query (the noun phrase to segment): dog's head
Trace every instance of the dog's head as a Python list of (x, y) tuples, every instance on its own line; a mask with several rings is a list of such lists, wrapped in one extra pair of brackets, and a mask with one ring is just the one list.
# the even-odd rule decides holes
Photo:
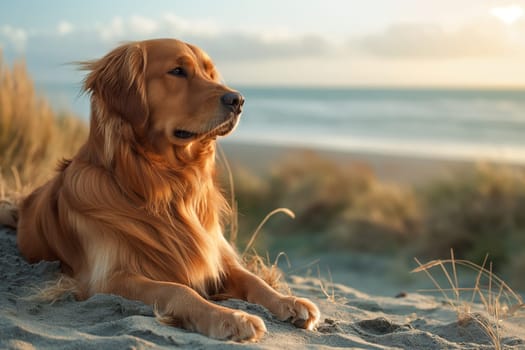
[(122, 45), (99, 60), (86, 63), (83, 67), (91, 71), (86, 78), (84, 87), (109, 113), (131, 124), (136, 135), (145, 140), (149, 140), (154, 145), (166, 145), (185, 146), (194, 141), (226, 135), (235, 128), (241, 113), (244, 100), (242, 95), (222, 84), (213, 63), (207, 54), (195, 46), (173, 39), (156, 39)]

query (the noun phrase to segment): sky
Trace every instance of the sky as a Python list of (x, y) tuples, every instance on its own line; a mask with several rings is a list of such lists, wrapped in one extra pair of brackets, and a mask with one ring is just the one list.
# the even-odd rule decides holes
[(238, 0), (204, 1), (153, 0), (149, 1), (99, 0), (81, 1), (55, 0), (51, 1), (26, 0), (22, 1), (2, 1), (0, 5), (0, 47), (7, 62), (23, 58), (37, 84), (80, 82), (82, 75), (71, 62), (99, 58), (121, 42), (161, 37), (172, 37), (196, 44), (208, 52), (229, 84), (283, 86), (325, 86), (480, 87), (525, 87), (525, 0), (294, 0), (270, 0), (260, 1)]

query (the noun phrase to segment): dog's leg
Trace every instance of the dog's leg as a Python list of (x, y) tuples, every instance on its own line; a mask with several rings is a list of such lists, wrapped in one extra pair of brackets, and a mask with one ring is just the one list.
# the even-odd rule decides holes
[(216, 339), (228, 339), (236, 341), (255, 341), (261, 338), (266, 332), (265, 324), (260, 318), (241, 311), (231, 309), (214, 304), (206, 300), (189, 287), (176, 283), (155, 281), (142, 276), (121, 273), (113, 277), (110, 284), (105, 292), (117, 294), (133, 300), (138, 300), (157, 307), (160, 314), (166, 318), (167, 322), (175, 326), (200, 333)]
[(320, 313), (316, 305), (307, 299), (291, 296), (286, 296), (279, 293), (272, 288), (260, 278), (238, 265), (231, 267), (226, 278), (224, 293), (230, 297), (242, 299), (252, 303), (259, 304), (265, 307), (281, 321), (289, 320), (297, 327), (312, 330), (317, 324), (320, 317)]

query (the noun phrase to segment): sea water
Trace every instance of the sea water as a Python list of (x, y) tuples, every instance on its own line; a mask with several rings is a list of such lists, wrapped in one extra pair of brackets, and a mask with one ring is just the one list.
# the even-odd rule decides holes
[[(235, 86), (247, 99), (238, 129), (224, 142), (245, 142), (267, 144), (294, 145), (337, 150), (455, 159), (482, 159), (525, 163), (525, 90), (453, 89), (306, 88), (262, 87), (249, 87)], [(87, 96), (79, 94), (79, 85), (56, 84), (40, 86), (40, 90), (46, 94), (56, 109), (69, 109), (86, 120), (89, 116), (89, 104)]]

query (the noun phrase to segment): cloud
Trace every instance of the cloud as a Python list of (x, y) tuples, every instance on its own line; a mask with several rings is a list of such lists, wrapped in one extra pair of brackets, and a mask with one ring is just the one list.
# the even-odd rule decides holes
[(136, 15), (129, 18), (129, 25), (133, 32), (134, 32), (146, 35), (150, 35), (158, 30), (158, 26), (157, 22), (151, 19)]
[(498, 18), (507, 24), (510, 25), (515, 22), (519, 19), (524, 15), (524, 11), (522, 7), (514, 4), (514, 5), (505, 6), (501, 7), (495, 7), (491, 9), (490, 13), (494, 16)]
[[(515, 62), (525, 53), (525, 20), (518, 20), (510, 27), (489, 15), (485, 22), (475, 21), (452, 30), (446, 30), (437, 25), (419, 23), (395, 24), (378, 33), (351, 38), (347, 42), (335, 41), (326, 36), (294, 32), (285, 28), (273, 28), (260, 32), (221, 27), (215, 21), (187, 19), (168, 13), (155, 18), (139, 15), (127, 17), (115, 17), (103, 23), (95, 23), (84, 27), (76, 26), (64, 20), (50, 30), (38, 31), (4, 25), (0, 27), (0, 45), (9, 59), (23, 52), (32, 76), (38, 81), (80, 82), (83, 75), (67, 62), (94, 59), (102, 56), (121, 42), (159, 37), (174, 37), (198, 45), (208, 52), (228, 80), (247, 83), (254, 82), (289, 84), (305, 82), (360, 83), (403, 82), (408, 70), (415, 80), (428, 76), (433, 82), (445, 77), (443, 69), (464, 76), (470, 67), (465, 62), (478, 62), (478, 74), (470, 73), (470, 81), (474, 82), (492, 71), (501, 69), (497, 62)], [(506, 71), (500, 73), (501, 79), (517, 79), (516, 75)], [(453, 69), (461, 65), (461, 70)]]
[[(158, 18), (150, 18), (138, 15), (134, 15), (128, 18), (114, 17), (111, 21), (97, 25), (96, 30), (101, 39), (108, 41), (136, 40), (159, 36), (179, 36), (191, 35), (208, 37), (217, 35), (222, 32), (213, 22), (201, 20), (188, 20), (173, 14), (168, 13)], [(87, 28), (87, 32), (92, 31), (92, 28)]]
[[(96, 31), (101, 39), (105, 41), (115, 41), (130, 40), (130, 37), (135, 37), (137, 36), (141, 38), (152, 35), (159, 31), (159, 26), (158, 22), (152, 19), (138, 15), (134, 15), (129, 18), (125, 19), (119, 16), (113, 18), (110, 22), (96, 25)], [(91, 33), (94, 28), (89, 28), (84, 31)]]
[(193, 37), (189, 37), (188, 40), (204, 48), (215, 61), (257, 61), (291, 59), (303, 57), (322, 57), (331, 53), (334, 49), (331, 43), (319, 36), (311, 35), (307, 35), (290, 38), (286, 40), (269, 40), (261, 36), (246, 34), (227, 34), (219, 38)]
[(230, 28), (223, 28), (212, 20), (186, 19), (172, 13), (168, 13), (156, 18), (135, 15), (128, 18), (116, 17), (110, 21), (84, 30), (85, 35), (96, 35), (102, 42), (114, 45), (122, 41), (139, 40), (155, 37), (176, 37), (201, 46), (216, 60), (259, 61), (281, 59), (291, 59), (313, 57), (339, 56), (344, 55), (350, 58), (365, 54), (391, 59), (401, 59), (412, 58), (437, 60), (442, 59), (455, 59), (469, 57), (493, 57), (525, 52), (525, 26), (515, 22), (512, 28), (488, 15), (484, 18), (473, 21), (453, 30), (446, 30), (438, 25), (422, 23), (400, 23), (391, 25), (382, 32), (351, 39), (346, 46), (319, 35), (294, 33), (286, 28), (274, 28), (263, 32), (235, 31)]
[(205, 20), (189, 20), (169, 13), (155, 19), (137, 15), (127, 18), (115, 17), (107, 23), (98, 24), (92, 28), (86, 28), (80, 33), (77, 29), (77, 35), (83, 34), (84, 40), (94, 41), (98, 39), (103, 47), (110, 47), (124, 41), (140, 40), (157, 37), (176, 37), (203, 47), (216, 61), (225, 60), (262, 60), (282, 58), (321, 56), (333, 50), (333, 45), (327, 40), (317, 35), (294, 35), (285, 29), (271, 30), (260, 33), (241, 32), (222, 28), (213, 21)]
[(352, 40), (349, 45), (369, 54), (381, 57), (390, 58), (446, 59), (453, 58), (478, 57), (488, 57), (503, 56), (523, 52), (524, 44), (513, 39), (509, 29), (500, 22), (484, 20), (470, 23), (452, 31), (446, 31), (437, 25), (412, 23), (408, 24), (396, 24), (389, 27), (382, 33), (366, 36), (362, 38)]
[(11, 47), (17, 52), (23, 52), (26, 46), (27, 41), (28, 37), (27, 33), (24, 29), (20, 28), (16, 28), (9, 25), (5, 25), (0, 28), (0, 46), (7, 48)]
[(70, 22), (63, 20), (64, 21), (60, 21), (57, 26), (57, 33), (60, 35), (66, 35), (71, 33), (74, 29), (74, 27)]
[(223, 28), (209, 20), (188, 20), (172, 14), (166, 14), (156, 19), (136, 15), (125, 18), (117, 16), (106, 22), (93, 24), (87, 27), (73, 26), (70, 22), (63, 20), (50, 30), (31, 31), (17, 30), (4, 26), (0, 34), (9, 34), (10, 42), (16, 42), (18, 49), (15, 56), (11, 46), (10, 52), (5, 51), (8, 58), (12, 58), (23, 53), (29, 69), (37, 81), (81, 81), (81, 75), (68, 62), (94, 59), (100, 57), (122, 42), (159, 37), (173, 37), (198, 45), (208, 52), (216, 63), (243, 62), (260, 62), (264, 61), (296, 59), (303, 57), (321, 57), (330, 53), (334, 48), (330, 42), (320, 36), (310, 35), (294, 35), (284, 29), (268, 31), (263, 33), (235, 31)]
[(97, 26), (97, 31), (101, 39), (108, 41), (124, 36), (126, 32), (124, 20), (118, 16), (112, 19), (109, 23)]
[(167, 33), (171, 33), (175, 35), (190, 35), (210, 37), (217, 36), (223, 33), (225, 30), (220, 28), (216, 23), (210, 20), (188, 20), (174, 14), (169, 13), (164, 15), (161, 19), (162, 24), (161, 29)]

